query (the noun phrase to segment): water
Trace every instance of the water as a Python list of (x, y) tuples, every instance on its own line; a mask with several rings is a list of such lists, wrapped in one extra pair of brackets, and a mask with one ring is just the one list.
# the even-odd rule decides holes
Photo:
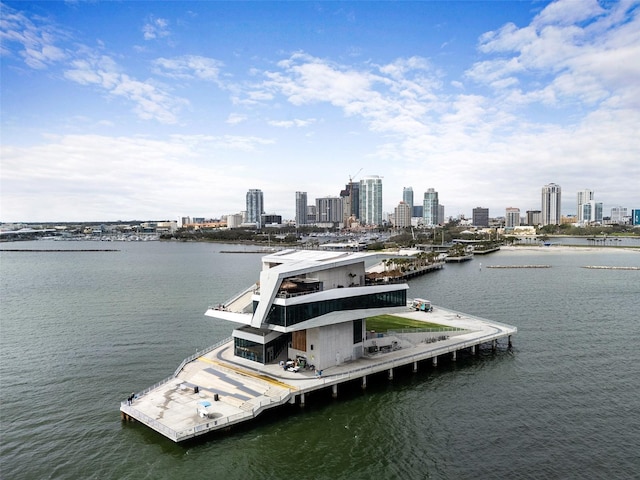
[[(434, 304), (519, 326), (513, 350), (485, 351), (475, 357), (461, 356), (456, 363), (440, 361), (437, 368), (421, 363), (418, 374), (399, 370), (390, 383), (384, 376), (370, 380), (364, 393), (357, 387), (341, 389), (339, 399), (332, 401), (329, 391), (308, 396), (304, 410), (295, 405), (261, 417), (249, 427), (179, 446), (139, 424), (121, 424), (118, 410), (121, 399), (170, 375), (183, 358), (230, 335), (232, 325), (202, 316), (208, 305), (221, 303), (258, 279), (260, 255), (220, 253), (241, 247), (199, 243), (91, 243), (42, 241), (9, 245), (14, 248), (116, 248), (118, 252), (1, 252), (0, 257), (1, 288), (0, 321), (1, 478), (17, 479), (138, 479), (191, 478), (260, 479), (289, 477), (306, 479), (543, 478), (636, 478), (640, 467), (640, 356), (636, 343), (640, 333), (640, 271), (582, 269), (587, 265), (639, 266), (640, 253), (614, 249), (559, 251), (552, 248), (502, 251), (461, 264), (447, 264), (444, 269), (411, 281), (411, 295), (430, 299)], [(549, 269), (489, 269), (491, 264), (550, 264)]]

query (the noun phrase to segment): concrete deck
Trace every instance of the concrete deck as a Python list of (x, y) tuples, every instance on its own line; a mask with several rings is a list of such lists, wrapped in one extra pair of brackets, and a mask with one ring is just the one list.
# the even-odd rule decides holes
[[(518, 328), (435, 306), (432, 312), (417, 312), (409, 309), (399, 316), (465, 329), (465, 331), (448, 332), (448, 339), (426, 342), (429, 336), (437, 338), (443, 333), (423, 334), (398, 334), (402, 348), (385, 353), (377, 352), (359, 359), (324, 369), (319, 378), (313, 370), (285, 371), (277, 364), (263, 365), (233, 356), (233, 344), (231, 340), (188, 362), (173, 376), (137, 394), (130, 406), (125, 400), (120, 407), (123, 419), (139, 421), (174, 441), (178, 442), (216, 430), (223, 429), (258, 416), (264, 409), (295, 402), (297, 397), (303, 403), (305, 393), (329, 387), (336, 393), (338, 384), (358, 379), (366, 380), (366, 376), (384, 371), (393, 372), (393, 368), (413, 364), (417, 369), (417, 362), (428, 359), (437, 362), (437, 357), (498, 340), (516, 334)], [(209, 402), (210, 406), (204, 407), (200, 402)], [(197, 385), (199, 392), (194, 391)]]

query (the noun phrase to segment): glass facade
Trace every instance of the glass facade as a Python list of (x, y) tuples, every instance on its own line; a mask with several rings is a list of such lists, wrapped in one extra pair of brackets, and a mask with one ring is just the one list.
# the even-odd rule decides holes
[(264, 345), (259, 343), (244, 339), (238, 338), (234, 338), (234, 354), (239, 357), (258, 362), (264, 363)]
[(429, 188), (424, 194), (423, 207), (423, 221), (425, 225), (430, 226), (436, 225), (439, 223), (438, 212), (438, 207), (439, 203), (438, 194), (433, 188)]
[(382, 225), (382, 179), (378, 176), (371, 176), (360, 180), (359, 203), (360, 212), (359, 217), (361, 223), (368, 225)]
[(261, 217), (264, 212), (264, 203), (263, 192), (259, 189), (250, 189), (246, 195), (246, 205), (247, 217), (246, 221), (249, 223), (255, 223), (259, 228), (261, 225)]
[(266, 344), (259, 343), (244, 339), (238, 338), (234, 338), (234, 354), (239, 357), (264, 364), (273, 361), (288, 344), (290, 336), (289, 334), (284, 334)]
[(296, 225), (305, 225), (308, 223), (307, 218), (307, 192), (302, 192), (298, 191), (295, 195), (295, 217)]
[(310, 319), (336, 311), (342, 311), (355, 310), (369, 308), (380, 308), (402, 306), (406, 306), (406, 290), (398, 290), (400, 291), (378, 293), (344, 298), (340, 298), (317, 302), (306, 303), (299, 305), (283, 306), (273, 304), (267, 316), (266, 323), (285, 327), (292, 326)]

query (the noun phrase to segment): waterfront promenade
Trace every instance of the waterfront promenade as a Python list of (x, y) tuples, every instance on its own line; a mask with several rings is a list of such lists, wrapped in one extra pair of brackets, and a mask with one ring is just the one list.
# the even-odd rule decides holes
[(510, 345), (512, 335), (517, 333), (517, 327), (498, 323), (435, 306), (431, 313), (409, 310), (399, 316), (448, 326), (450, 330), (445, 332), (393, 333), (395, 348), (383, 352), (382, 349), (358, 359), (327, 368), (320, 375), (313, 370), (303, 368), (296, 372), (287, 371), (277, 363), (262, 365), (233, 356), (233, 342), (228, 339), (184, 361), (172, 376), (136, 394), (132, 401), (124, 400), (120, 408), (123, 421), (137, 420), (172, 440), (178, 442), (251, 420), (267, 409), (290, 403), (305, 404), (305, 396), (314, 391), (330, 388), (334, 397), (339, 395), (338, 386), (346, 382), (359, 381), (365, 389), (368, 376), (382, 372), (392, 379), (394, 368), (409, 365), (417, 372), (420, 362), (427, 361), (436, 366), (439, 357), (447, 356), (455, 360), (458, 351), (467, 349), (475, 353), (479, 345), (489, 343), (495, 348), (499, 339), (507, 339)]

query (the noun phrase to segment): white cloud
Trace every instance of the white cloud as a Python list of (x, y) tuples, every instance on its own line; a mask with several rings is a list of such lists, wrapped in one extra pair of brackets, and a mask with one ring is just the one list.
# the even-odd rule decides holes
[[(300, 51), (278, 62), (253, 56), (245, 66), (241, 54), (232, 60), (240, 64), (235, 82), (228, 82), (228, 66), (213, 58), (196, 55), (161, 56), (151, 63), (155, 78), (136, 78), (124, 65), (124, 57), (75, 44), (73, 50), (61, 48), (54, 31), (19, 37), (17, 27), (3, 31), (2, 45), (19, 46), (13, 56), (28, 58), (33, 69), (62, 64), (64, 79), (97, 91), (101, 96), (129, 102), (138, 117), (175, 125), (185, 110), (210, 108), (209, 98), (192, 102), (174, 95), (173, 89), (194, 85), (185, 95), (211, 94), (212, 83), (229, 95), (229, 105), (218, 104), (188, 126), (214, 135), (172, 135), (161, 140), (139, 137), (68, 136), (51, 138), (43, 145), (22, 148), (3, 144), (3, 213), (27, 208), (36, 215), (49, 204), (38, 198), (56, 198), (65, 212), (86, 197), (87, 211), (97, 212), (111, 204), (118, 214), (103, 209), (100, 218), (125, 218), (133, 205), (142, 205), (140, 215), (154, 218), (167, 216), (167, 204), (181, 215), (207, 204), (213, 214), (240, 211), (247, 185), (265, 190), (270, 210), (285, 214), (292, 209), (294, 190), (308, 190), (311, 197), (337, 191), (336, 180), (365, 167), (363, 173), (384, 176), (385, 209), (391, 210), (399, 201), (403, 186), (413, 186), (417, 199), (429, 186), (438, 189), (449, 216), (479, 205), (489, 207), (496, 216), (509, 204), (525, 210), (539, 207), (541, 186), (552, 181), (560, 184), (568, 197), (581, 187), (597, 190), (597, 200), (634, 207), (640, 198), (633, 180), (640, 177), (638, 126), (640, 122), (640, 2), (627, 0), (618, 2), (571, 1), (548, 4), (528, 25), (507, 24), (480, 37), (477, 54), (481, 58), (460, 78), (448, 77), (428, 59), (411, 54), (382, 63), (377, 59), (346, 64)], [(169, 34), (168, 23), (152, 21), (148, 34), (157, 39)], [(251, 131), (250, 135), (232, 135), (250, 126), (255, 129), (266, 121), (270, 138)], [(245, 79), (237, 75), (242, 68), (250, 74)], [(112, 132), (123, 126), (114, 121)], [(269, 61), (266, 71), (257, 66)], [(146, 59), (138, 67), (150, 66)]]
[(236, 125), (244, 122), (247, 120), (247, 116), (241, 114), (233, 113), (228, 116), (226, 123), (232, 125)]
[(489, 84), (501, 93), (516, 88), (521, 89), (519, 99), (533, 102), (545, 100), (547, 104), (579, 101), (592, 105), (606, 100), (612, 96), (620, 96), (626, 101), (638, 104), (638, 79), (640, 75), (640, 13), (637, 8), (638, 1), (615, 2), (607, 5), (606, 11), (596, 0), (580, 2), (570, 0), (551, 3), (526, 27), (518, 28), (513, 24), (507, 24), (497, 31), (489, 32), (480, 38), (479, 51), (490, 55), (499, 54), (494, 58), (478, 62), (467, 71), (467, 76), (479, 83)]
[(167, 37), (171, 34), (168, 29), (169, 23), (168, 19), (150, 17), (149, 19), (142, 28), (143, 36), (145, 40), (150, 40)]
[(97, 86), (111, 95), (124, 98), (134, 103), (134, 112), (142, 119), (154, 119), (162, 123), (172, 124), (177, 122), (177, 115), (181, 108), (188, 105), (188, 100), (170, 95), (166, 90), (148, 81), (144, 82), (135, 79), (121, 72), (119, 67), (113, 59), (105, 55), (98, 55), (72, 61), (71, 68), (64, 72), (64, 77), (79, 84)]
[(259, 182), (260, 173), (246, 170), (233, 154), (225, 153), (236, 151), (255, 151), (257, 146), (271, 144), (272, 140), (255, 137), (186, 135), (175, 135), (166, 140), (158, 140), (141, 137), (112, 137), (97, 135), (68, 135), (64, 136), (50, 136), (45, 143), (27, 147), (3, 146), (2, 211), (4, 221), (78, 220), (78, 214), (84, 219), (125, 219), (141, 215), (145, 218), (176, 218), (183, 213), (193, 211), (194, 205), (209, 205), (211, 209), (221, 213), (231, 213), (242, 210), (246, 182)]
[(222, 62), (211, 58), (193, 55), (186, 55), (181, 57), (171, 58), (159, 58), (153, 62), (154, 73), (172, 78), (181, 79), (199, 79), (219, 83), (220, 70), (224, 66)]
[(48, 23), (43, 18), (38, 18), (33, 21), (7, 5), (1, 4), (2, 14), (0, 18), (0, 40), (3, 56), (11, 55), (8, 44), (17, 43), (23, 48), (18, 53), (29, 67), (36, 69), (45, 69), (50, 65), (62, 61), (67, 57), (67, 53), (55, 44), (59, 38), (66, 37), (66, 34), (54, 26)]
[(269, 125), (277, 127), (289, 128), (294, 127), (306, 127), (314, 123), (315, 123), (315, 119), (309, 119), (305, 120), (299, 119), (295, 119), (291, 120), (272, 120), (268, 122)]

